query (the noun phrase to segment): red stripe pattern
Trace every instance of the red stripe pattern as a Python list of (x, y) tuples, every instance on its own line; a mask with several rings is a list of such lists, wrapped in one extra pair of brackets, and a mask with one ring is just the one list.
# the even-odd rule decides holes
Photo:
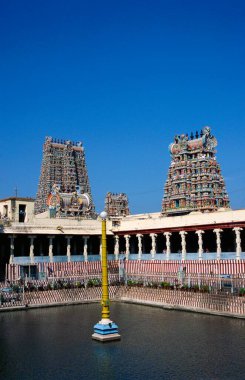
[(137, 260), (131, 261), (130, 260), (125, 262), (126, 270), (127, 274), (144, 274), (177, 273), (181, 267), (186, 269), (186, 273), (201, 274), (223, 274), (236, 275), (241, 274), (245, 275), (245, 260), (238, 261), (232, 260), (199, 260), (201, 261), (193, 260), (188, 260), (184, 261), (178, 260), (172, 261), (154, 260), (150, 261), (146, 260), (138, 261)]
[[(184, 261), (178, 260), (173, 261), (157, 260), (128, 260), (124, 262), (126, 273), (129, 275), (135, 274), (142, 275), (146, 275), (150, 274), (155, 275), (163, 273), (177, 273), (181, 267), (186, 269), (186, 273), (197, 274), (203, 274), (207, 275), (214, 274), (218, 275), (223, 274), (245, 276), (245, 260), (236, 261), (234, 260), (199, 260), (188, 260)], [(73, 277), (99, 275), (101, 274), (101, 261), (93, 261), (89, 262), (79, 262), (37, 263), (38, 273), (43, 272), (48, 277)], [(6, 264), (6, 276), (9, 281), (14, 281), (20, 278), (20, 264)], [(114, 274), (119, 272), (119, 261), (112, 260), (114, 261), (108, 261), (108, 270), (109, 274)]]

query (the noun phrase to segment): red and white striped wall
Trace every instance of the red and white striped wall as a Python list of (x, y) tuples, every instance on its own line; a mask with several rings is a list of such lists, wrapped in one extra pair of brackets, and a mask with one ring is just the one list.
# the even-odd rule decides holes
[(181, 267), (186, 269), (186, 273), (215, 274), (228, 274), (230, 275), (245, 274), (245, 260), (238, 261), (232, 260), (204, 260), (200, 261), (194, 260), (179, 261), (181, 260), (170, 261), (156, 260), (152, 261), (144, 260), (139, 261), (135, 260), (130, 260), (125, 263), (127, 273), (149, 274), (166, 273), (177, 273)]
[[(180, 261), (180, 260), (171, 261), (155, 260), (129, 260), (124, 262), (125, 268), (127, 274), (142, 274), (140, 275), (167, 273), (177, 273), (180, 269), (180, 267), (186, 268), (186, 273), (211, 275), (209, 274), (245, 275), (245, 260), (236, 261), (234, 260), (205, 260), (201, 261), (193, 260)], [(73, 262), (45, 263), (38, 263), (37, 265), (39, 273), (43, 271), (47, 277), (70, 277), (99, 275), (101, 272), (101, 261), (92, 261), (90, 262)], [(17, 264), (6, 264), (6, 276), (9, 281), (13, 281), (20, 278), (20, 269), (21, 265)], [(108, 269), (109, 273), (117, 273), (119, 270), (119, 261), (108, 261)]]

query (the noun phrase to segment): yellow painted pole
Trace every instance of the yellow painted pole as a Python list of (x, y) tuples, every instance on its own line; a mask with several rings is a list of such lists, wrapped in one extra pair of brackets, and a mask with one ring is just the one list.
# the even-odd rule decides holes
[(106, 220), (104, 217), (102, 220), (102, 302), (101, 300), (102, 308), (102, 319), (109, 319), (110, 317), (109, 302), (108, 279), (107, 256), (106, 232)]
[(109, 298), (108, 283), (107, 251), (106, 242), (106, 220), (107, 214), (104, 210), (100, 215), (102, 222), (102, 282), (102, 298), (101, 302), (102, 306), (102, 318), (94, 327), (94, 333), (92, 334), (92, 338), (99, 341), (107, 341), (120, 340), (121, 337), (118, 333), (118, 326), (114, 322), (110, 320)]

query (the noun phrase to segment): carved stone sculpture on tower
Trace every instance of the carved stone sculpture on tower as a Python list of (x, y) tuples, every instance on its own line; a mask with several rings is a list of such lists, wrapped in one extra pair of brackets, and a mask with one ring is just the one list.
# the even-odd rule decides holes
[(50, 205), (47, 204), (48, 198), (52, 192), (58, 194), (59, 194), (59, 197), (53, 197), (53, 202), (60, 201), (60, 194), (63, 194), (62, 202), (58, 203), (61, 205), (63, 201), (65, 207), (67, 202), (72, 205), (74, 210), (68, 213), (64, 211), (64, 216), (74, 216), (75, 210), (79, 206), (80, 198), (76, 195), (87, 194), (90, 204), (90, 208), (80, 207), (79, 215), (82, 217), (92, 218), (96, 216), (93, 202), (85, 160), (85, 156), (84, 149), (81, 142), (74, 143), (68, 140), (58, 140), (51, 137), (46, 137), (43, 149), (43, 155), (38, 190), (35, 205), (35, 214), (41, 213), (47, 210)]
[(216, 160), (216, 153), (215, 148), (217, 145), (217, 140), (211, 133), (210, 127), (204, 127), (199, 136), (197, 131), (195, 140), (192, 132), (190, 138), (185, 134), (175, 136), (174, 143), (170, 144), (169, 149), (171, 154), (172, 160), (169, 168), (168, 175), (164, 190), (164, 195), (162, 203), (162, 213), (165, 215), (173, 215), (186, 214), (192, 211), (199, 211), (206, 212), (215, 211), (220, 208), (229, 208), (229, 199), (219, 165)]
[(105, 203), (105, 209), (109, 217), (124, 217), (130, 214), (129, 209), (129, 204), (127, 195), (124, 193), (114, 193), (108, 192), (106, 196)]

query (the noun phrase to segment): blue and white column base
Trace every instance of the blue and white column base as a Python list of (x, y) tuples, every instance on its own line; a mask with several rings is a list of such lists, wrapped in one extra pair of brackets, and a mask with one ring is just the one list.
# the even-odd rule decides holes
[(121, 337), (118, 333), (118, 327), (114, 322), (109, 319), (103, 319), (97, 323), (94, 327), (94, 333), (92, 336), (93, 339), (98, 340), (104, 342), (106, 341), (119, 340), (121, 339)]

